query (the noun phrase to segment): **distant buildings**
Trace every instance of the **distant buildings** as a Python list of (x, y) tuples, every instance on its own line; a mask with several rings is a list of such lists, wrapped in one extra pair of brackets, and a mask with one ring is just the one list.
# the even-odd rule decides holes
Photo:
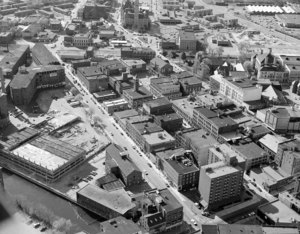
[(157, 57), (155, 58), (150, 61), (150, 65), (154, 71), (155, 71), (163, 75), (168, 75), (172, 73), (173, 73), (173, 66), (169, 64), (170, 63), (163, 60), (160, 58)]
[(180, 30), (177, 39), (177, 44), (179, 49), (183, 51), (196, 51), (197, 44), (197, 40), (193, 32), (188, 32)]
[(122, 25), (126, 28), (131, 28), (135, 30), (141, 31), (145, 31), (149, 29), (150, 25), (151, 22), (149, 17), (148, 12), (141, 10), (139, 4), (139, 0), (134, 0), (134, 2), (131, 0), (127, 0), (123, 6), (121, 8), (121, 17)]
[(153, 59), (156, 55), (155, 51), (151, 50), (153, 49), (140, 47), (135, 48), (131, 48), (127, 47), (129, 48), (121, 48), (121, 58), (124, 59), (141, 59), (147, 62), (148, 62)]
[(287, 28), (300, 28), (300, 18), (298, 14), (276, 14), (275, 16), (280, 22), (281, 20), (281, 25), (282, 25)]
[(197, 188), (199, 179), (199, 168), (194, 165), (194, 159), (192, 155), (182, 148), (178, 148), (176, 149), (159, 152), (156, 154), (157, 158), (157, 166), (168, 178), (172, 183), (179, 191), (184, 190), (188, 190), (193, 188)]
[(83, 8), (82, 17), (85, 20), (98, 20), (102, 17), (106, 19), (108, 17), (109, 7), (110, 6), (105, 5), (101, 5), (94, 2), (96, 1), (88, 1)]
[(162, 0), (162, 5), (163, 9), (169, 10), (173, 11), (171, 10), (178, 10), (180, 7), (179, 0)]

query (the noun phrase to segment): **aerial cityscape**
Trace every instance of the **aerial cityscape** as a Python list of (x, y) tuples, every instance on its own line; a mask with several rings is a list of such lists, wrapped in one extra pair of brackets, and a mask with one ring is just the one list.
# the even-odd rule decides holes
[(37, 0), (0, 0), (0, 234), (194, 234), (300, 234), (300, 0)]

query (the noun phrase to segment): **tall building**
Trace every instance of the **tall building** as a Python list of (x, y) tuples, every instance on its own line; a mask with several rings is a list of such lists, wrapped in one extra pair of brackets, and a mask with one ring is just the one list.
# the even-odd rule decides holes
[(132, 0), (128, 0), (122, 5), (121, 12), (121, 17), (122, 25), (126, 28), (131, 28), (140, 31), (145, 31), (149, 29), (150, 25), (151, 22), (147, 11), (144, 11), (140, 9), (139, 4), (139, 0), (135, 0), (134, 3)]
[(202, 197), (201, 203), (206, 209), (213, 210), (225, 205), (236, 202), (240, 200), (241, 193), (243, 180), (243, 171), (239, 167), (235, 167), (227, 164), (223, 162), (218, 162), (201, 167), (199, 183), (198, 189)]

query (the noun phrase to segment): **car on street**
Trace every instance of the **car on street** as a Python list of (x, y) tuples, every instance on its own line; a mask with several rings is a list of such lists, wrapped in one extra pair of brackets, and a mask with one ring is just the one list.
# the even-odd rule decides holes
[(152, 165), (149, 163), (147, 163), (150, 168), (152, 168)]
[(148, 175), (148, 172), (145, 170), (144, 169), (144, 174), (147, 175)]
[(191, 219), (191, 223), (195, 225), (196, 226), (197, 226), (197, 222), (193, 219)]

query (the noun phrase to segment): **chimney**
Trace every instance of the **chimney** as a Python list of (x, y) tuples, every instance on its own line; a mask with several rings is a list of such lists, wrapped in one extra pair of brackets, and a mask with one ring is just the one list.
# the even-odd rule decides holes
[(135, 76), (134, 85), (134, 91), (137, 92), (139, 88), (139, 78), (138, 80), (137, 76)]
[(261, 54), (263, 54), (263, 49), (261, 49)]
[(3, 71), (1, 67), (0, 69), (0, 73), (1, 85), (1, 89), (3, 93), (6, 93), (5, 86), (5, 81), (3, 75)]
[(272, 48), (269, 48), (269, 54), (272, 54)]

